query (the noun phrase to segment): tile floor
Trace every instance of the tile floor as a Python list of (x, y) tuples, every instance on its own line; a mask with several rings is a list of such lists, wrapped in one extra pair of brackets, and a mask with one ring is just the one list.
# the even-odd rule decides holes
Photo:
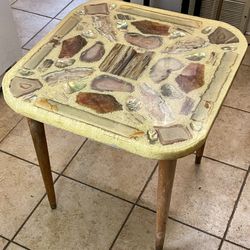
[[(11, 111), (4, 102), (2, 95), (0, 95), (0, 106), (1, 110), (0, 125), (0, 249), (14, 250), (31, 249), (50, 249), (54, 250), (71, 249), (93, 249), (140, 250), (153, 249), (155, 214), (155, 195), (157, 172), (155, 161), (145, 160), (141, 158), (48, 126), (46, 128), (58, 203), (58, 209), (51, 211), (46, 198), (37, 162), (28, 131), (26, 120)], [(208, 139), (204, 158), (200, 167), (195, 166), (193, 155), (181, 159), (178, 163), (166, 239), (165, 249), (212, 250), (218, 249), (229, 250), (250, 249), (250, 125), (250, 82), (250, 47)], [(13, 2), (12, 7), (23, 49), (25, 53), (63, 18), (71, 10), (84, 0), (18, 0)]]

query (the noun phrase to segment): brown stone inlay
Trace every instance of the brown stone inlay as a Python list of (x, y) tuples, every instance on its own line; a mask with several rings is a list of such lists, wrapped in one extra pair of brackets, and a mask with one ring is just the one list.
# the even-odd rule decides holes
[(60, 54), (59, 53), (59, 58), (70, 58), (72, 57), (80, 51), (87, 43), (87, 42), (82, 36), (78, 35), (77, 36), (64, 40), (62, 44), (62, 48)]
[(85, 14), (89, 15), (93, 15), (100, 14), (108, 15), (109, 13), (108, 7), (106, 3), (103, 3), (99, 4), (93, 4), (84, 6), (85, 12)]
[(116, 111), (121, 110), (122, 110), (122, 106), (113, 96), (104, 94), (93, 93), (87, 92), (84, 93), (80, 91), (76, 97), (76, 102), (80, 105), (85, 106), (96, 111), (98, 113), (102, 113), (102, 114)]
[(124, 36), (125, 40), (129, 43), (136, 46), (147, 49), (154, 49), (159, 47), (162, 45), (162, 41), (161, 37), (153, 36), (145, 36), (138, 33), (126, 33)]
[(187, 93), (195, 89), (199, 88), (204, 85), (204, 73), (205, 67), (203, 64), (195, 63), (190, 63), (182, 72), (179, 76), (176, 77), (176, 81), (181, 89), (186, 93)]
[(145, 34), (163, 35), (169, 35), (169, 28), (171, 28), (167, 25), (162, 24), (160, 23), (147, 20), (142, 20), (138, 21), (131, 22), (132, 26), (133, 25), (140, 31)]
[(215, 31), (208, 36), (210, 43), (215, 44), (221, 44), (238, 43), (239, 41), (239, 39), (230, 31), (224, 28), (220, 27), (218, 27)]

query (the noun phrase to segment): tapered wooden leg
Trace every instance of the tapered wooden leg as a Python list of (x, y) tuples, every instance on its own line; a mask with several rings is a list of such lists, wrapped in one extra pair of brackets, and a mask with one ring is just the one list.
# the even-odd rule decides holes
[(56, 201), (54, 188), (49, 157), (46, 139), (44, 127), (44, 124), (34, 120), (28, 118), (28, 122), (30, 130), (38, 160), (42, 175), (49, 202), (52, 209), (56, 209)]
[(158, 178), (157, 199), (157, 203), (156, 224), (156, 245), (155, 249), (158, 250), (162, 250), (163, 248), (165, 236), (166, 229), (166, 225), (168, 216), (169, 209), (171, 198), (172, 189), (174, 180), (176, 165), (176, 160), (161, 160), (163, 161), (159, 161), (158, 172)]
[(195, 164), (200, 164), (201, 163), (201, 159), (202, 159), (205, 146), (205, 142), (196, 152)]

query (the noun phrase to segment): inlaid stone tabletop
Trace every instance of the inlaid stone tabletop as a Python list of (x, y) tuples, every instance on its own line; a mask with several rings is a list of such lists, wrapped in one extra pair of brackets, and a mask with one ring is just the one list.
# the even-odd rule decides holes
[(247, 42), (240, 31), (225, 23), (142, 6), (118, 1), (90, 1), (74, 10), (50, 33), (40, 42), (7, 73), (3, 82), (3, 89), (6, 102), (18, 113), (35, 120), (55, 126), (109, 145), (115, 146), (142, 156), (155, 159), (174, 159), (191, 153), (204, 143), (243, 57), (247, 47)]

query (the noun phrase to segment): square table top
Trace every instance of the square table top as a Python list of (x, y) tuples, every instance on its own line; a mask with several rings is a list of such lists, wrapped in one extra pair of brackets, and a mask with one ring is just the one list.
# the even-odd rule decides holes
[(81, 5), (64, 18), (62, 22), (17, 63), (5, 76), (3, 82), (4, 97), (9, 106), (18, 113), (38, 121), (58, 127), (109, 145), (115, 146), (142, 156), (155, 159), (173, 159), (189, 154), (203, 144), (224, 100), (247, 48), (246, 39), (239, 30), (225, 23), (119, 1), (100, 1), (91, 1)]

